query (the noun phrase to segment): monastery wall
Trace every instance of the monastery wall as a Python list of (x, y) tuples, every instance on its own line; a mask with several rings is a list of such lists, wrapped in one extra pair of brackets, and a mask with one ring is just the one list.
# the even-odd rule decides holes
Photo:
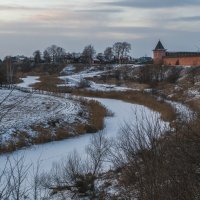
[(200, 66), (200, 56), (189, 57), (185, 56), (187, 57), (164, 57), (163, 60), (163, 64), (168, 65), (176, 65), (191, 66)]

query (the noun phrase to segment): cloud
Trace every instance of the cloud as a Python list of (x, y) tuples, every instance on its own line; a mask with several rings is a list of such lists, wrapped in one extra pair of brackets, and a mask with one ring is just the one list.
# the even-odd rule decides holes
[(196, 5), (200, 5), (200, 1), (198, 0), (163, 0), (118, 0), (120, 1), (116, 1), (105, 3), (105, 4), (113, 6), (122, 6), (126, 7), (141, 8), (167, 8), (172, 7), (185, 6)]
[(76, 12), (91, 13), (118, 13), (124, 11), (122, 9), (118, 9), (115, 8), (111, 9), (87, 9), (81, 10), (83, 9), (79, 10), (76, 10)]
[(174, 21), (187, 22), (199, 22), (200, 20), (200, 16), (189, 16), (185, 17), (181, 17), (172, 19)]
[(15, 0), (16, 4), (8, 3), (14, 0), (3, 0), (0, 4), (0, 45), (1, 43), (0, 56), (10, 53), (26, 52), (29, 54), (35, 49), (44, 48), (48, 45), (55, 43), (67, 49), (75, 51), (81, 49), (86, 45), (92, 43), (97, 49), (106, 47), (117, 41), (126, 41), (134, 43), (134, 48), (135, 54), (143, 55), (148, 49), (151, 51), (158, 39), (168, 40), (168, 44), (172, 44), (171, 49), (173, 49), (176, 43), (184, 44), (187, 48), (185, 41), (186, 37), (193, 39), (193, 43), (199, 40), (199, 27), (196, 23), (200, 21), (199, 10), (200, 0), (93, 0), (93, 2), (90, 0), (46, 0), (42, 1), (38, 0), (33, 1)]
[(11, 5), (13, 6), (9, 5), (0, 5), (0, 11), (25, 11), (30, 10), (28, 11), (32, 10), (30, 11), (35, 11), (43, 9), (44, 9), (46, 8), (36, 7), (25, 6), (19, 5)]

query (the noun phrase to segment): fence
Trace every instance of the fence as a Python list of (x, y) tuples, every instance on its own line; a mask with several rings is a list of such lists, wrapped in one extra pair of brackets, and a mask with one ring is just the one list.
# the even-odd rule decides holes
[(65, 90), (58, 90), (60, 89), (53, 91), (47, 91), (49, 90), (45, 91), (40, 89), (31, 88), (27, 88), (14, 85), (1, 84), (0, 86), (0, 90), (1, 89), (16, 90), (27, 93), (37, 94), (44, 95), (49, 95), (57, 97), (65, 97), (66, 92), (65, 94), (64, 91)]

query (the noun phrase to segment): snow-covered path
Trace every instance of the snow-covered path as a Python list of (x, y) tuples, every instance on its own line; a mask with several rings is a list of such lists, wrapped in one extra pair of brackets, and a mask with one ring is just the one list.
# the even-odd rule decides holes
[[(59, 161), (67, 156), (71, 152), (75, 150), (84, 156), (84, 151), (87, 144), (89, 144), (90, 139), (91, 135), (87, 134), (78, 137), (64, 140), (35, 146), (14, 152), (10, 155), (16, 158), (24, 155), (26, 164), (35, 163), (39, 160), (41, 161), (41, 169), (48, 172), (51, 168), (53, 163)], [(116, 137), (119, 130), (124, 123), (130, 120), (132, 123), (135, 119), (135, 111), (137, 115), (138, 121), (143, 120), (141, 113), (145, 113), (145, 114), (148, 119), (152, 119), (152, 116), (155, 115), (159, 116), (159, 114), (154, 112), (147, 108), (143, 106), (133, 104), (124, 102), (119, 100), (107, 99), (96, 99), (104, 105), (115, 114), (113, 117), (107, 117), (105, 120), (105, 127), (104, 131), (107, 137), (111, 138), (112, 137)], [(0, 161), (2, 167), (6, 163), (6, 155), (0, 157)]]

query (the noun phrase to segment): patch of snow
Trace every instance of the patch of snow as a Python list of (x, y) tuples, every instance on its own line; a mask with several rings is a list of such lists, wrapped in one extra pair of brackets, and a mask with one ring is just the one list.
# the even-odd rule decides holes
[[(84, 71), (82, 72), (77, 74), (66, 76), (61, 76), (60, 79), (64, 80), (66, 82), (65, 84), (57, 85), (58, 86), (78, 87), (79, 87), (80, 81), (86, 78), (92, 78), (96, 76), (98, 76), (104, 72), (100, 71), (92, 72)], [(89, 81), (90, 85), (89, 90), (102, 91), (123, 91), (132, 90), (136, 90), (138, 89), (133, 89), (126, 87), (122, 87), (114, 85), (104, 84), (98, 84), (92, 81)]]
[[(133, 90), (133, 89), (125, 87), (118, 86), (114, 85), (104, 84), (99, 84), (92, 82), (91, 81), (90, 88), (91, 90), (98, 91), (122, 91)], [(136, 90), (135, 88), (134, 90)]]
[(24, 82), (17, 84), (18, 87), (31, 88), (33, 88), (30, 86), (41, 81), (37, 80), (41, 77), (38, 76), (27, 76), (26, 78), (22, 78), (20, 79)]
[(73, 73), (73, 72), (75, 69), (76, 68), (72, 65), (68, 65), (60, 72), (62, 73), (69, 74)]
[(186, 121), (190, 121), (190, 120), (194, 119), (195, 114), (188, 106), (184, 105), (181, 103), (176, 102), (172, 101), (166, 100), (166, 102), (173, 106), (175, 108), (176, 112), (179, 116), (178, 115), (178, 119)]
[(188, 90), (188, 96), (193, 97), (199, 97), (200, 95), (200, 91), (196, 90)]

